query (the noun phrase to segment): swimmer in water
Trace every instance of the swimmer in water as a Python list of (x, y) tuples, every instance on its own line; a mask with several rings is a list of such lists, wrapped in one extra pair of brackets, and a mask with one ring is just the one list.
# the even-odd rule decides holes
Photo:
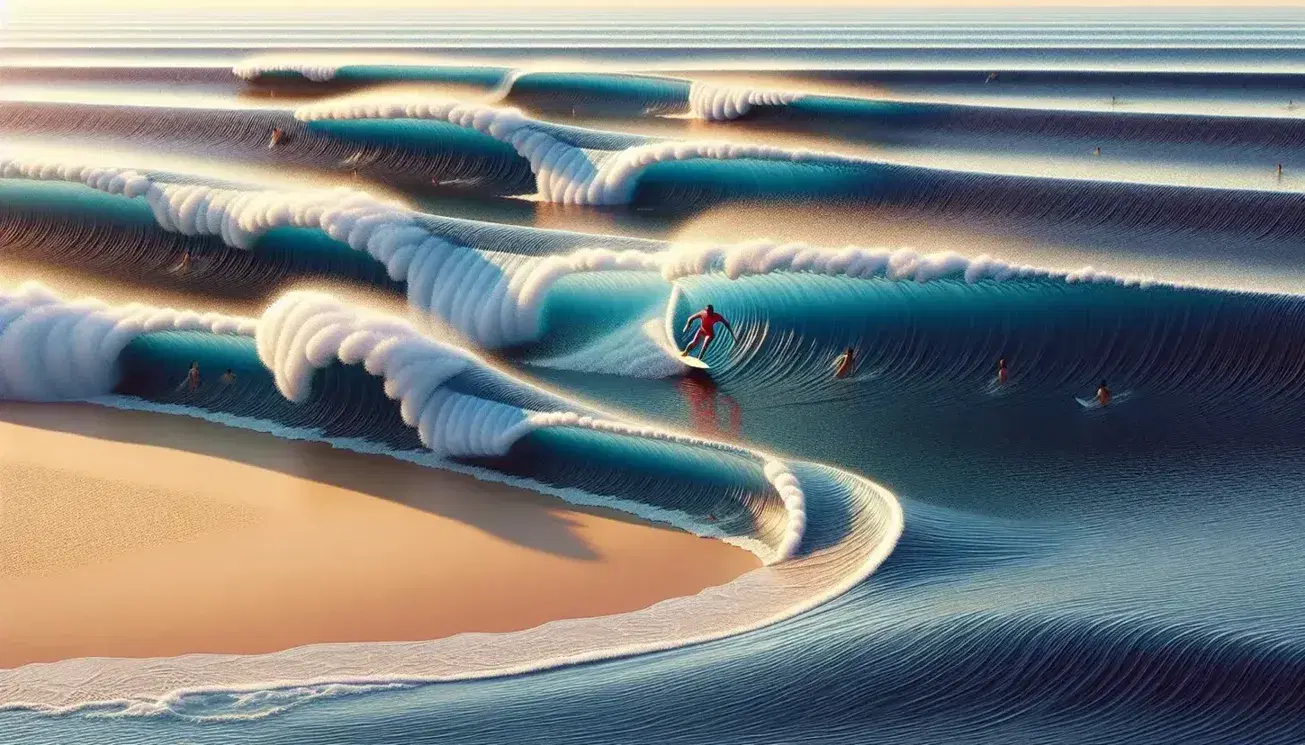
[(1000, 385), (1006, 384), (1008, 377), (1007, 363), (1004, 357), (999, 359), (998, 363), (997, 380)]
[(851, 371), (854, 365), (854, 347), (848, 347), (844, 353), (837, 358), (836, 363), (835, 377), (840, 379), (846, 377)]
[(1103, 379), (1096, 393), (1096, 401), (1101, 406), (1105, 406), (1109, 404), (1112, 396), (1111, 392), (1107, 386), (1106, 380)]
[(698, 358), (702, 359), (715, 336), (715, 327), (718, 323), (723, 325), (730, 333), (732, 338), (736, 338), (733, 329), (724, 316), (715, 312), (712, 305), (707, 305), (704, 310), (694, 314), (687, 319), (683, 331), (686, 333), (695, 320), (699, 321), (700, 326), (686, 348), (681, 352), (681, 356), (688, 356), (695, 346), (701, 343)]

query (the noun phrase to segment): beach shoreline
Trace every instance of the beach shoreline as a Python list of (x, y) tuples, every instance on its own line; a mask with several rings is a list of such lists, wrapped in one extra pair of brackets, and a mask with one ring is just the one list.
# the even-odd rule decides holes
[(531, 628), (553, 620), (619, 614), (724, 584), (760, 565), (758, 558), (738, 548), (612, 510), (579, 508), (536, 492), (379, 456), (339, 450), (322, 443), (293, 441), (180, 416), (110, 409), (87, 404), (22, 404), (0, 403), (0, 597), (0, 669), (81, 657), (160, 657), (196, 653), (260, 654), (316, 643), (427, 640), (468, 632), (504, 632)]

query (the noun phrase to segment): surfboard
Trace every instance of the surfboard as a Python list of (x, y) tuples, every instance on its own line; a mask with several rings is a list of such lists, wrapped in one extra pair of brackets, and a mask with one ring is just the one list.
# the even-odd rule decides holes
[(710, 370), (710, 366), (702, 360), (696, 357), (688, 355), (678, 357), (681, 363), (689, 367), (706, 370)]
[(1082, 398), (1076, 397), (1075, 399), (1079, 405), (1086, 409), (1092, 409), (1099, 408), (1100, 405), (1095, 398)]

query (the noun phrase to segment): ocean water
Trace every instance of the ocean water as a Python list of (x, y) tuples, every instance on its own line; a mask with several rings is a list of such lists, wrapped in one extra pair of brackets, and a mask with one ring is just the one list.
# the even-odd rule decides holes
[[(728, 585), (620, 617), (559, 622), (521, 633), (395, 644), (317, 645), (271, 655), (70, 661), (0, 671), (0, 743), (1305, 743), (1305, 438), (1305, 291), (1297, 267), (1305, 252), (1303, 13), (1066, 11), (1034, 19), (1006, 12), (551, 15), (508, 20), (424, 11), (386, 21), (346, 14), (134, 18), (99, 9), (93, 34), (49, 14), (9, 18), (0, 78), (0, 274), (21, 263), (95, 277), (150, 306), (152, 289), (184, 293), (193, 308), (234, 300), (266, 306), (248, 318), (80, 302), (36, 286), (0, 291), (0, 399), (71, 400), (196, 417), (514, 482), (580, 504), (610, 505), (755, 551), (767, 565)], [(688, 316), (710, 302), (737, 330), (709, 350), (710, 375), (686, 372), (671, 346)], [(326, 282), (409, 308), (405, 317), (312, 290)], [(185, 385), (189, 362), (238, 374), (234, 385)], [(1105, 380), (1116, 397), (1102, 409), (1079, 405)], [(847, 378), (833, 377), (834, 358), (851, 346), (857, 359)], [(204, 92), (204, 107), (168, 105), (166, 93)], [(45, 67), (32, 60), (57, 52), (78, 64)]]

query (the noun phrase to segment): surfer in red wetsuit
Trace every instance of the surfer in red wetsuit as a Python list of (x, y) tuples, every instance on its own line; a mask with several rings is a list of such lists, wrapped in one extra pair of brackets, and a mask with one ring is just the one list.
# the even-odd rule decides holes
[(723, 325), (730, 333), (732, 337), (736, 336), (731, 326), (724, 316), (715, 312), (712, 305), (707, 305), (704, 310), (694, 314), (687, 319), (683, 331), (686, 333), (695, 320), (702, 324), (680, 356), (688, 356), (695, 346), (701, 343), (698, 358), (702, 359), (715, 336), (715, 327), (718, 323)]
[(998, 364), (998, 369), (997, 376), (998, 384), (1002, 385), (1006, 384), (1008, 377), (1008, 372), (1005, 358), (1000, 358)]

